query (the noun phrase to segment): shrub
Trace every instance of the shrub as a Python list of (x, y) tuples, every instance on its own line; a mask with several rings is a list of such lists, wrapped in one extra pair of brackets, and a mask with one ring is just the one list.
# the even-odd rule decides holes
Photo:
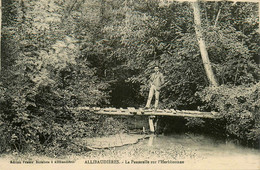
[(231, 87), (224, 85), (217, 87), (208, 87), (203, 91), (199, 93), (199, 94), (203, 101), (208, 103), (212, 108), (219, 112), (222, 117), (227, 121), (226, 128), (227, 133), (244, 141), (251, 141), (255, 142), (259, 141), (260, 137), (260, 114), (259, 110), (260, 106), (260, 81), (259, 83), (246, 86), (247, 85), (242, 85), (234, 87)]

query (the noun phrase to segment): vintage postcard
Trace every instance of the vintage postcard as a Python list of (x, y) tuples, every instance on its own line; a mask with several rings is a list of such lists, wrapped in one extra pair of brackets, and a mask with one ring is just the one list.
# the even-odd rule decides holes
[(82, 169), (86, 170), (107, 169), (146, 169), (163, 170), (167, 169), (244, 170), (260, 170), (260, 58), (259, 54), (260, 22), (260, 2), (256, 0), (215, 0), (104, 0), (0, 0), (1, 39), (0, 74), (0, 170), (24, 169), (29, 170), (39, 170)]

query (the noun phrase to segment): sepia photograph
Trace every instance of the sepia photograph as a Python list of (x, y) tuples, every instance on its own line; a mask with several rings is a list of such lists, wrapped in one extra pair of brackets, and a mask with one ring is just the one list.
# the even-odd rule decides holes
[(260, 170), (260, 0), (254, 0), (43, 0), (0, 0), (0, 43), (0, 170), (95, 170), (99, 169), (112, 170), (118, 169), (141, 170), (145, 169), (164, 170)]

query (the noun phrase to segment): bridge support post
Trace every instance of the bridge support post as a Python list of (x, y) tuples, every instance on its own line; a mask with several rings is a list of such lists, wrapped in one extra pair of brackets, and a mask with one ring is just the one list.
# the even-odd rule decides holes
[(154, 121), (153, 123), (155, 116), (149, 116), (148, 120), (149, 122), (149, 124), (150, 132), (154, 133), (155, 132)]

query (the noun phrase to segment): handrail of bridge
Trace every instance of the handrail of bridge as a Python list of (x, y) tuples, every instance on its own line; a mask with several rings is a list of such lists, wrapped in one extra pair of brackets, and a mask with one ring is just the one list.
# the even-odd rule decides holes
[(185, 110), (165, 109), (156, 109), (158, 110), (151, 109), (147, 109), (139, 108), (137, 109), (133, 107), (129, 107), (126, 109), (120, 108), (116, 108), (108, 107), (110, 108), (91, 107), (78, 107), (73, 109), (82, 110), (91, 111), (97, 114), (110, 115), (122, 115), (126, 116), (137, 115), (156, 116), (169, 116), (188, 117), (208, 118), (213, 118), (215, 119), (220, 118), (219, 113), (217, 112), (211, 111), (213, 112), (204, 112), (192, 110)]

